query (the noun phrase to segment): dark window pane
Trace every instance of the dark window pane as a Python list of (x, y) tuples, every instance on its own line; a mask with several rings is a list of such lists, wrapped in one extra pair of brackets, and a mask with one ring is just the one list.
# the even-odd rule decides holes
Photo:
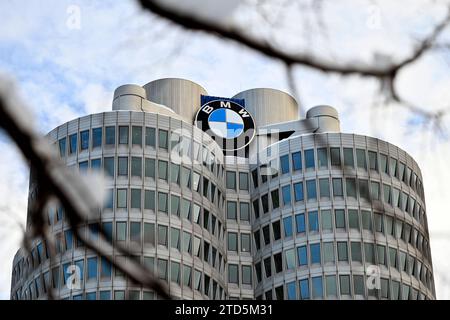
[(242, 172), (240, 172), (239, 175), (239, 189), (242, 190), (248, 190), (248, 173)]
[(168, 131), (166, 130), (159, 129), (159, 141), (158, 139), (159, 144), (159, 148), (168, 149)]
[(150, 146), (155, 147), (156, 141), (156, 139), (155, 128), (147, 127), (145, 129), (145, 142), (146, 146)]
[(128, 176), (128, 157), (118, 157), (118, 175), (121, 176)]
[(304, 182), (297, 182), (299, 183), (294, 183), (294, 193), (295, 201), (297, 202), (302, 201), (304, 200), (303, 183)]
[(102, 128), (93, 128), (92, 131), (92, 147), (94, 148), (103, 146), (102, 145)]
[(308, 180), (306, 181), (307, 193), (307, 199), (309, 200), (313, 200), (317, 199), (316, 188), (316, 181), (315, 179), (313, 180)]
[(305, 161), (305, 165), (306, 169), (310, 168), (314, 168), (315, 167), (314, 158), (314, 149), (304, 150)]
[(66, 153), (66, 138), (63, 138), (59, 140), (59, 147), (60, 157), (65, 157)]
[(318, 167), (321, 168), (327, 168), (328, 166), (328, 153), (327, 148), (318, 148), (317, 151), (317, 155)]
[(133, 145), (137, 145), (142, 146), (142, 127), (140, 126), (132, 126), (132, 143)]
[(128, 144), (129, 127), (127, 126), (119, 126), (119, 144)]
[(282, 174), (289, 173), (290, 169), (289, 168), (289, 157), (288, 155), (284, 155), (280, 157), (280, 162), (281, 172)]
[(331, 158), (331, 165), (334, 166), (339, 166), (341, 165), (340, 154), (340, 148), (330, 148)]
[(80, 132), (80, 151), (86, 150), (89, 149), (89, 130), (85, 130)]
[(155, 159), (145, 158), (145, 177), (148, 177), (155, 178)]
[(73, 154), (76, 153), (77, 149), (77, 134), (73, 134), (69, 136), (69, 154)]
[(293, 171), (301, 170), (302, 169), (301, 152), (296, 152), (292, 153), (292, 159), (293, 167)]
[(343, 148), (344, 158), (344, 166), (346, 166), (354, 168), (354, 162), (353, 149), (351, 148)]
[(142, 177), (142, 158), (140, 157), (132, 157), (131, 160), (131, 176)]
[(358, 168), (367, 169), (366, 157), (366, 153), (364, 149), (356, 149), (357, 166)]
[(109, 127), (105, 127), (105, 144), (108, 145), (114, 145), (115, 143), (115, 127), (113, 126), (107, 126)]

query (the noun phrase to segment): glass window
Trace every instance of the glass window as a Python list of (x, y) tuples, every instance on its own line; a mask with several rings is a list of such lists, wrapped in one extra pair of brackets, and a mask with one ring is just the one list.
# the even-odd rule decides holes
[(86, 150), (89, 149), (89, 130), (85, 130), (80, 132), (80, 151)]
[(171, 235), (170, 233), (171, 241), (170, 246), (175, 249), (180, 250), (180, 230), (176, 228), (171, 227)]
[(378, 264), (381, 265), (385, 265), (386, 267), (386, 250), (385, 246), (381, 245), (377, 245), (377, 252)]
[(236, 172), (232, 171), (226, 171), (226, 187), (227, 189), (231, 189), (235, 190), (236, 188)]
[(109, 126), (105, 127), (105, 144), (108, 145), (114, 145), (115, 143), (115, 127), (113, 126)]
[(348, 255), (347, 242), (338, 242), (337, 245), (338, 257), (338, 261), (348, 261)]
[(286, 284), (287, 298), (289, 300), (296, 300), (296, 282), (291, 282)]
[(201, 271), (195, 270), (194, 273), (194, 289), (198, 291), (202, 290), (201, 289), (201, 275), (202, 275)]
[(296, 202), (305, 200), (304, 199), (303, 184), (303, 182), (297, 182), (299, 183), (294, 183), (294, 194), (295, 200)]
[(66, 246), (66, 250), (71, 250), (73, 247), (73, 233), (71, 229), (64, 231)]
[(335, 212), (335, 218), (336, 228), (346, 229), (345, 214), (345, 210), (343, 209), (336, 209)]
[(329, 198), (330, 196), (330, 192), (329, 179), (327, 178), (323, 178), (319, 179), (319, 189), (320, 197), (323, 198)]
[(270, 232), (269, 225), (267, 225), (263, 227), (263, 236), (265, 245), (271, 244), (270, 243)]
[(264, 260), (264, 267), (266, 276), (268, 279), (271, 275), (272, 274), (271, 269), (271, 258), (269, 257), (265, 259)]
[(239, 172), (239, 189), (242, 190), (249, 190), (248, 183), (248, 173), (243, 172)]
[(128, 176), (128, 157), (118, 157), (118, 175), (121, 176)]
[(137, 145), (142, 146), (142, 127), (140, 126), (132, 126), (132, 145)]
[(155, 178), (155, 159), (145, 158), (145, 177), (148, 177)]
[(352, 262), (362, 262), (362, 251), (361, 243), (359, 242), (351, 242), (351, 258)]
[(168, 162), (166, 161), (158, 160), (158, 178), (167, 181), (168, 177)]
[(397, 166), (397, 160), (393, 158), (390, 158), (390, 172), (391, 176), (398, 177)]
[(323, 252), (324, 258), (324, 263), (335, 263), (334, 248), (334, 243), (332, 242), (324, 242), (322, 245)]
[(317, 211), (311, 211), (309, 212), (308, 212), (309, 230), (310, 231), (319, 231), (318, 213)]
[(191, 234), (185, 231), (183, 231), (183, 235), (182, 250), (184, 252), (188, 252), (190, 255), (191, 251), (191, 243), (192, 239)]
[(356, 149), (356, 153), (357, 165), (358, 168), (361, 168), (366, 170), (367, 168), (366, 158), (366, 154), (364, 149)]
[(305, 165), (306, 169), (310, 168), (314, 168), (315, 167), (314, 158), (314, 149), (304, 150), (305, 161)]
[(301, 247), (297, 247), (298, 261), (299, 266), (309, 265), (308, 264), (307, 251), (307, 247), (305, 246), (299, 246)]
[(286, 206), (291, 205), (291, 186), (290, 184), (282, 187), (283, 204)]
[(155, 210), (155, 191), (149, 190), (145, 190), (144, 208), (144, 209)]
[(326, 296), (329, 297), (335, 297), (337, 296), (336, 277), (337, 276), (332, 275), (328, 275), (325, 277), (326, 291)]
[(131, 189), (131, 208), (141, 209), (141, 189)]
[(228, 267), (228, 281), (229, 283), (233, 283), (237, 284), (239, 283), (238, 266), (239, 265), (233, 264), (229, 264)]
[(297, 233), (304, 233), (306, 231), (305, 226), (305, 217), (303, 213), (302, 214), (298, 214), (295, 216), (296, 222), (296, 229)]
[(180, 202), (180, 197), (175, 195), (171, 195), (170, 197), (171, 201), (170, 211), (172, 215), (179, 216)]
[(281, 239), (281, 230), (280, 221), (276, 221), (272, 223), (273, 234), (274, 238), (275, 241)]
[(369, 166), (370, 170), (373, 170), (378, 171), (377, 154), (377, 153), (372, 151), (368, 151), (369, 161)]
[(321, 258), (320, 247), (320, 243), (316, 243), (314, 244), (310, 244), (311, 263), (312, 264), (321, 264)]
[(193, 222), (197, 224), (200, 224), (200, 209), (202, 209), (198, 205), (194, 203), (193, 212), (194, 213), (193, 216)]
[(269, 210), (269, 205), (268, 194), (264, 194), (263, 196), (262, 194), (261, 200), (263, 211), (263, 213), (267, 213)]
[(333, 187), (333, 196), (336, 197), (342, 197), (343, 195), (342, 179), (340, 178), (334, 178), (332, 179)]
[(131, 160), (131, 176), (143, 177), (142, 176), (142, 158), (140, 157), (132, 157)]
[(114, 169), (114, 157), (105, 157), (104, 160), (104, 170), (107, 175), (111, 177), (115, 176), (114, 175), (115, 170)]
[(385, 202), (392, 205), (391, 190), (391, 189), (390, 185), (384, 184), (383, 183), (384, 198), (384, 202)]
[(69, 136), (69, 154), (73, 154), (76, 153), (77, 149), (77, 134), (73, 134)]
[(348, 209), (348, 225), (350, 229), (355, 229), (359, 230), (359, 223), (358, 210), (352, 209)]
[(119, 144), (128, 144), (129, 128), (128, 126), (119, 126)]
[(243, 265), (242, 268), (242, 283), (245, 284), (251, 285), (252, 283), (252, 267), (250, 266)]
[(241, 234), (241, 251), (244, 252), (249, 252), (251, 251), (250, 234), (242, 233)]
[(340, 291), (341, 295), (351, 295), (350, 288), (350, 276), (348, 275), (341, 275), (339, 276), (340, 286)]
[(168, 149), (168, 132), (167, 130), (159, 129), (159, 138), (158, 142), (159, 144), (159, 148), (166, 149)]
[(279, 193), (278, 189), (276, 189), (271, 191), (272, 207), (272, 209), (276, 209), (279, 208)]
[(310, 299), (309, 289), (309, 285), (308, 278), (306, 279), (299, 280), (300, 294), (300, 299), (305, 300)]
[(382, 172), (388, 174), (389, 174), (388, 167), (387, 155), (381, 154), (380, 155), (380, 172)]
[(366, 180), (358, 179), (359, 190), (360, 198), (369, 201), (369, 195), (368, 180)]
[(284, 217), (283, 219), (284, 235), (285, 237), (289, 237), (293, 235), (292, 218), (291, 216), (287, 216), (289, 217)]
[(392, 217), (388, 216), (386, 216), (386, 234), (393, 236), (395, 236), (395, 230), (393, 226), (394, 225), (394, 221)]
[(346, 178), (346, 191), (347, 197), (351, 197), (356, 199), (356, 180), (353, 178)]
[(349, 167), (355, 168), (354, 167), (354, 162), (353, 149), (351, 148), (343, 148), (344, 160), (344, 166)]
[(397, 269), (398, 268), (397, 259), (397, 250), (395, 248), (391, 248), (390, 246), (389, 250), (390, 266)]
[(145, 145), (148, 146), (155, 147), (156, 141), (156, 139), (155, 128), (147, 127), (145, 129)]
[(66, 153), (66, 138), (63, 138), (59, 140), (59, 147), (60, 157), (65, 157)]
[(371, 263), (371, 264), (375, 263), (375, 259), (374, 244), (372, 243), (364, 243), (365, 258), (365, 262), (367, 263)]
[(261, 231), (257, 230), (254, 232), (254, 236), (255, 246), (257, 250), (260, 250), (260, 232)]
[(227, 201), (227, 219), (233, 220), (237, 220), (237, 203), (234, 201)]
[(323, 291), (322, 276), (317, 276), (319, 277), (312, 277), (312, 294), (313, 298), (322, 298), (323, 296)]
[(292, 269), (293, 269), (296, 267), (295, 256), (295, 250), (293, 249), (287, 249), (289, 250), (285, 250), (285, 254), (286, 268), (287, 270)]
[(112, 265), (110, 261), (104, 257), (101, 257), (101, 278), (110, 279), (112, 274)]
[(117, 189), (117, 208), (127, 208), (127, 189)]
[(232, 232), (228, 232), (228, 250), (231, 251), (237, 251), (237, 233)]
[(127, 222), (116, 222), (116, 240), (119, 241), (126, 241), (127, 237)]
[(334, 166), (339, 166), (341, 165), (340, 152), (340, 148), (330, 148), (331, 160), (331, 165)]
[(190, 220), (191, 208), (191, 202), (187, 199), (182, 198), (181, 201), (181, 217), (186, 219), (189, 220)]
[(321, 213), (321, 221), (322, 231), (331, 230), (333, 229), (333, 225), (332, 218), (331, 210), (322, 210)]
[(289, 163), (289, 159), (288, 155), (284, 155), (280, 157), (280, 161), (281, 173), (284, 174), (288, 173), (290, 172)]
[(258, 186), (258, 170), (257, 168), (253, 170), (252, 173), (252, 177), (254, 188), (257, 188)]
[(100, 158), (98, 159), (92, 159), (91, 162), (91, 168), (96, 171), (99, 171), (101, 168), (101, 160)]
[(377, 182), (373, 182), (373, 181), (369, 184), (371, 184), (371, 199), (374, 200), (380, 200), (380, 184)]
[(314, 179), (312, 180), (308, 180), (306, 181), (307, 195), (307, 199), (310, 200), (315, 200), (317, 199), (316, 188), (316, 180)]
[(362, 225), (364, 230), (367, 230), (372, 231), (372, 225), (371, 212), (366, 210), (361, 210), (362, 220)]
[(301, 156), (301, 152), (296, 152), (292, 153), (292, 159), (293, 167), (293, 171), (297, 171), (302, 169), (302, 163)]
[(92, 257), (87, 259), (87, 278), (88, 280), (93, 279), (97, 279), (97, 257)]
[(158, 276), (160, 279), (167, 280), (167, 273), (168, 261), (163, 259), (158, 259)]
[(163, 225), (158, 225), (158, 244), (167, 247), (167, 239), (168, 227)]
[(240, 220), (243, 221), (250, 221), (249, 207), (249, 203), (247, 202), (240, 202)]
[(167, 207), (168, 197), (167, 193), (159, 192), (158, 193), (158, 210), (162, 212), (167, 213)]
[(190, 188), (191, 184), (191, 173), (190, 169), (185, 167), (181, 167), (181, 186), (183, 187)]
[(328, 155), (327, 148), (319, 148), (317, 149), (318, 167), (321, 168), (327, 168), (328, 166)]
[(88, 161), (84, 161), (79, 163), (79, 168), (80, 172), (85, 173), (87, 172), (88, 168)]
[(102, 145), (102, 129), (101, 127), (99, 128), (93, 128), (92, 131), (92, 147), (94, 148), (103, 146)]

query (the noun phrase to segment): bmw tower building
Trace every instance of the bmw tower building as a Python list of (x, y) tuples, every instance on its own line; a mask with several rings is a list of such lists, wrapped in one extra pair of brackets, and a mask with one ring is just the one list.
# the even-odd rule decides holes
[[(123, 85), (115, 90), (111, 111), (85, 116), (60, 125), (47, 135), (65, 164), (83, 174), (96, 170), (105, 175), (106, 199), (98, 220), (86, 222), (81, 230), (94, 240), (100, 227), (112, 242), (129, 248), (131, 255), (167, 283), (171, 296), (183, 299), (435, 299), (435, 292), (422, 175), (416, 161), (401, 148), (379, 139), (350, 133), (341, 133), (338, 113), (334, 108), (324, 105), (312, 107), (302, 119), (295, 98), (276, 89), (260, 88), (243, 91), (230, 98), (210, 96), (204, 88), (189, 80), (170, 78), (155, 80), (143, 86)], [(105, 258), (86, 248), (75, 236), (64, 216), (64, 208), (56, 204), (46, 207), (49, 231), (54, 241), (55, 253), (50, 256), (47, 243), (41, 239), (33, 239), (28, 249), (20, 248), (13, 261), (11, 299), (46, 299), (50, 296), (60, 299), (158, 299), (155, 293), (130, 281)], [(28, 206), (35, 200), (37, 186), (31, 169)], [(77, 288), (67, 284), (74, 269), (82, 282)], [(111, 259), (126, 261), (127, 257), (117, 254), (114, 247), (109, 253)], [(28, 216), (27, 229), (33, 223)]]

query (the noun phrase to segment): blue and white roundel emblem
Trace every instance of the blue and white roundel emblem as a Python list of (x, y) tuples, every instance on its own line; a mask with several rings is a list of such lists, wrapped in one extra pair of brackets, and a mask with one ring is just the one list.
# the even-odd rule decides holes
[(235, 101), (224, 99), (220, 99), (207, 102), (201, 107), (196, 116), (195, 122), (197, 126), (207, 133), (221, 146), (224, 151), (232, 151), (240, 149), (248, 145), (255, 135), (255, 126), (253, 118), (246, 109)]
[(243, 132), (244, 128), (244, 123), (240, 115), (235, 111), (222, 108), (224, 109), (218, 109), (212, 112), (209, 117), (209, 125), (211, 129), (215, 134), (227, 139), (233, 139), (239, 136)]

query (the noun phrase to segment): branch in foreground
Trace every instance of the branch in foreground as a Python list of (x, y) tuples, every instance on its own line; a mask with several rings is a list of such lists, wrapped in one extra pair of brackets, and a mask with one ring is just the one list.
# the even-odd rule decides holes
[[(171, 299), (166, 286), (148, 270), (138, 262), (133, 259), (129, 260), (130, 264), (113, 259), (109, 254), (112, 250), (112, 244), (107, 241), (102, 229), (100, 233), (99, 242), (92, 241), (88, 236), (79, 232), (78, 227), (90, 214), (97, 206), (95, 199), (89, 193), (89, 189), (81, 179), (79, 175), (74, 174), (60, 162), (46, 140), (35, 131), (30, 120), (23, 116), (25, 107), (20, 103), (13, 87), (9, 82), (0, 79), (0, 125), (17, 145), (25, 157), (36, 169), (38, 185), (44, 191), (44, 198), (41, 202), (48, 200), (48, 195), (55, 195), (64, 207), (66, 211), (66, 216), (75, 236), (82, 241), (85, 245), (107, 259), (114, 266), (135, 282), (153, 290), (164, 299)], [(32, 218), (37, 224), (37, 235), (45, 236), (43, 225), (45, 220), (44, 215), (43, 204), (41, 203), (36, 210), (32, 210)], [(132, 255), (120, 246), (115, 245), (114, 248), (117, 252), (126, 256)]]

